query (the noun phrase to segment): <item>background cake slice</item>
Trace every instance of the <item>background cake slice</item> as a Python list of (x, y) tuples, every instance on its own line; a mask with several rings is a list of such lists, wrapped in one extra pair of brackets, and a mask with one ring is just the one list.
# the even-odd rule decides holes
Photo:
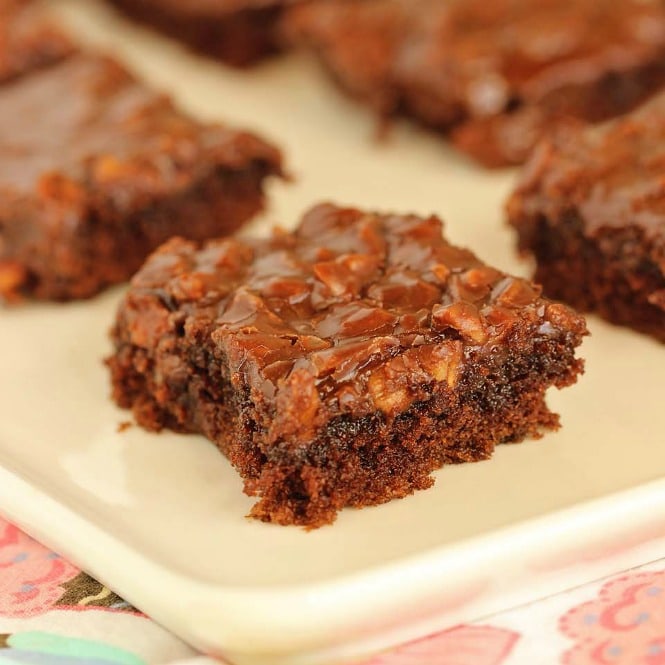
[(524, 170), (520, 181), (507, 206), (510, 223), (517, 229), (521, 251), (536, 258), (536, 281), (543, 284), (548, 295), (568, 302), (580, 310), (596, 312), (612, 322), (633, 327), (665, 342), (665, 95), (661, 94), (631, 114), (599, 126), (570, 125), (562, 128), (541, 144)]
[(406, 215), (383, 215), (321, 204), (306, 214), (294, 233), (276, 232), (268, 239), (227, 239), (198, 244), (175, 238), (154, 253), (133, 280), (131, 288), (121, 304), (112, 334), (115, 352), (109, 360), (115, 400), (148, 429), (200, 433), (214, 441), (243, 477), (247, 494), (260, 497), (251, 514), (264, 521), (313, 527), (331, 522), (342, 507), (378, 504), (432, 485), (431, 472), (446, 464), (487, 459), (498, 443), (520, 441), (558, 426), (558, 417), (548, 410), (544, 397), (548, 387), (572, 385), (583, 366), (574, 353), (586, 332), (584, 319), (565, 306), (542, 299), (536, 286), (485, 265), (470, 252), (445, 242), (440, 220)]
[(315, 52), (343, 87), (383, 112), (408, 115), (448, 135), (456, 146), (487, 167), (495, 167), (523, 163), (540, 137), (563, 118), (572, 117), (596, 123), (629, 111), (665, 85), (665, 5), (658, 0), (492, 0), (318, 0), (293, 7), (285, 18), (285, 31), (294, 43), (302, 43)]
[(153, 249), (175, 234), (199, 240), (232, 232), (262, 208), (264, 179), (281, 173), (281, 158), (278, 150), (255, 135), (218, 125), (201, 123), (179, 112), (168, 98), (149, 89), (111, 58), (79, 53), (58, 64), (0, 87), (0, 154), (0, 299), (13, 300), (27, 296), (59, 300), (90, 297), (105, 287), (128, 279)]

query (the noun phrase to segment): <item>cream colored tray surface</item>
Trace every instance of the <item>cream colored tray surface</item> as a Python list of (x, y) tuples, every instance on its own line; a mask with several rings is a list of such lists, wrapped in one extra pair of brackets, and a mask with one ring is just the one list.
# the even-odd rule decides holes
[[(127, 415), (110, 404), (103, 358), (108, 351), (107, 332), (121, 290), (88, 302), (63, 306), (30, 306), (0, 313), (0, 510), (41, 539), (62, 551), (192, 644), (243, 665), (338, 663), (443, 627), (537, 597), (661, 554), (660, 547), (642, 543), (665, 532), (665, 459), (662, 378), (665, 373), (665, 349), (646, 338), (591, 320), (592, 338), (583, 346), (588, 370), (577, 387), (550, 396), (552, 406), (562, 414), (563, 430), (540, 440), (501, 448), (491, 461), (441, 470), (434, 489), (380, 507), (342, 513), (335, 525), (312, 532), (266, 525), (245, 518), (251, 504), (231, 466), (202, 437), (167, 434), (151, 435), (135, 427), (117, 432)], [(130, 26), (90, 0), (59, 1), (56, 8), (82, 37), (118, 52), (145, 77), (172, 93), (193, 113), (255, 128), (281, 142), (298, 183), (272, 187), (273, 208), (252, 232), (263, 233), (272, 221), (291, 225), (304, 208), (323, 199), (384, 209), (442, 214), (452, 240), (470, 246), (488, 261), (516, 272), (525, 268), (516, 261), (511, 234), (502, 223), (502, 204), (514, 178), (513, 173), (489, 174), (471, 167), (434, 136), (398, 125), (387, 145), (372, 142), (373, 121), (365, 111), (337, 94), (311, 63), (292, 57), (248, 73), (237, 73), (183, 52), (175, 45)]]

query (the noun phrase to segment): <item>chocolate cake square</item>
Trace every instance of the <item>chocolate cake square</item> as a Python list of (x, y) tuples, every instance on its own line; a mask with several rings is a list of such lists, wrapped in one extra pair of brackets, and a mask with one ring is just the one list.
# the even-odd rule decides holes
[(595, 312), (612, 322), (632, 327), (665, 342), (665, 94), (661, 94), (635, 111), (619, 119), (595, 126), (573, 124), (561, 128), (540, 145), (525, 168), (519, 183), (508, 203), (508, 218), (518, 233), (520, 251), (536, 258), (536, 277), (549, 296), (566, 301), (581, 310)]
[(586, 332), (584, 319), (566, 306), (543, 299), (535, 285), (485, 265), (470, 252), (445, 242), (438, 218), (371, 213), (324, 204), (309, 211), (292, 234), (277, 230), (269, 239), (222, 239), (201, 244), (174, 238), (154, 253), (134, 278), (118, 312), (112, 335), (115, 351), (109, 360), (114, 398), (120, 406), (132, 409), (137, 421), (147, 429), (202, 433), (216, 444), (243, 477), (247, 494), (259, 497), (251, 516), (270, 522), (316, 527), (331, 522), (344, 506), (361, 507), (404, 496), (433, 484), (431, 473), (444, 464), (488, 459), (498, 443), (519, 441), (557, 427), (559, 418), (544, 403), (547, 388), (571, 385), (583, 368), (575, 352)]
[(280, 154), (275, 148), (254, 135), (220, 126), (198, 122), (178, 111), (167, 97), (151, 91), (110, 58), (80, 53), (49, 68), (0, 87), (0, 154), (0, 299), (15, 300), (28, 296), (40, 299), (67, 300), (92, 296), (103, 288), (130, 278), (150, 252), (174, 234), (195, 239), (214, 237), (234, 231), (264, 206), (263, 185), (267, 176), (280, 174)]
[(665, 85), (665, 5), (659, 0), (492, 0), (320, 0), (292, 8), (285, 19), (285, 31), (293, 42), (306, 44), (315, 51), (341, 84), (385, 114), (403, 113), (447, 134), (456, 146), (489, 168), (523, 163), (537, 141), (563, 118), (573, 117), (597, 123), (631, 110)]

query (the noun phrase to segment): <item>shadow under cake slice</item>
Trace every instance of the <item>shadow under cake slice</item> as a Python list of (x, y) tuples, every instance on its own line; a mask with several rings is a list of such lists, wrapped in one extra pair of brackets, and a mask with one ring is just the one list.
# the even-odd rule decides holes
[(155, 252), (137, 274), (118, 312), (112, 335), (115, 351), (109, 360), (115, 401), (132, 412), (146, 429), (201, 433), (214, 442), (243, 477), (247, 494), (260, 497), (251, 515), (264, 521), (316, 527), (333, 521), (341, 508), (382, 503), (431, 486), (431, 473), (445, 464), (487, 459), (499, 443), (520, 441), (558, 426), (558, 418), (545, 404), (546, 389), (573, 384), (583, 367), (575, 353), (586, 331), (583, 318), (566, 307), (541, 298), (535, 285), (487, 266), (468, 251), (446, 243), (438, 218), (378, 214), (324, 204), (309, 211), (292, 234), (278, 230), (268, 239), (223, 239), (201, 244), (175, 238)]
[(175, 234), (198, 240), (233, 232), (263, 207), (265, 178), (281, 174), (281, 156), (276, 148), (254, 135), (215, 124), (200, 123), (178, 111), (167, 97), (154, 92), (110, 58), (80, 52), (57, 65), (0, 87), (0, 151), (4, 157), (0, 161), (0, 298), (14, 300), (26, 297), (61, 300), (90, 297), (106, 287), (129, 278), (153, 249)]

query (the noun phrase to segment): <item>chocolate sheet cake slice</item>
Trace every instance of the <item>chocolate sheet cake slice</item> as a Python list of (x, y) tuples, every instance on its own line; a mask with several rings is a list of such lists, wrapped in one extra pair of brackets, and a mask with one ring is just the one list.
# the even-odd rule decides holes
[(314, 527), (331, 522), (342, 507), (378, 504), (431, 486), (431, 473), (445, 464), (487, 459), (499, 443), (520, 441), (558, 426), (558, 417), (545, 406), (546, 389), (571, 385), (583, 368), (574, 351), (586, 333), (584, 319), (565, 306), (540, 298), (538, 287), (485, 265), (470, 252), (445, 242), (438, 218), (377, 214), (323, 204), (309, 211), (293, 233), (277, 231), (268, 239), (225, 239), (199, 244), (175, 238), (156, 251), (137, 274), (118, 312), (112, 335), (115, 351), (109, 361), (114, 397), (120, 406), (132, 409), (138, 422), (147, 429), (202, 433), (216, 444), (244, 478), (246, 493), (260, 498), (251, 515), (265, 521)]
[(566, 116), (597, 123), (630, 110), (665, 85), (665, 5), (659, 0), (456, 0), (319, 0), (294, 7), (285, 17), (285, 31), (294, 43), (302, 43), (316, 53), (343, 87), (385, 114), (406, 114), (448, 135), (456, 146), (487, 167), (495, 167), (523, 163), (538, 139)]
[(540, 145), (525, 168), (520, 181), (507, 206), (509, 221), (517, 230), (521, 252), (536, 258), (536, 281), (543, 284), (547, 295), (566, 301), (581, 310), (595, 312), (615, 323), (630, 326), (665, 342), (665, 94), (661, 94), (639, 109), (619, 119), (597, 126), (574, 124), (563, 127)]
[(179, 112), (168, 98), (149, 89), (112, 59), (80, 52), (53, 66), (0, 87), (0, 154), (0, 299), (14, 300), (26, 297), (63, 300), (93, 296), (103, 288), (130, 278), (150, 252), (174, 234), (196, 239), (215, 237), (234, 231), (264, 206), (263, 186), (267, 177), (281, 173), (281, 157), (277, 149), (254, 135), (215, 124), (203, 124)]

